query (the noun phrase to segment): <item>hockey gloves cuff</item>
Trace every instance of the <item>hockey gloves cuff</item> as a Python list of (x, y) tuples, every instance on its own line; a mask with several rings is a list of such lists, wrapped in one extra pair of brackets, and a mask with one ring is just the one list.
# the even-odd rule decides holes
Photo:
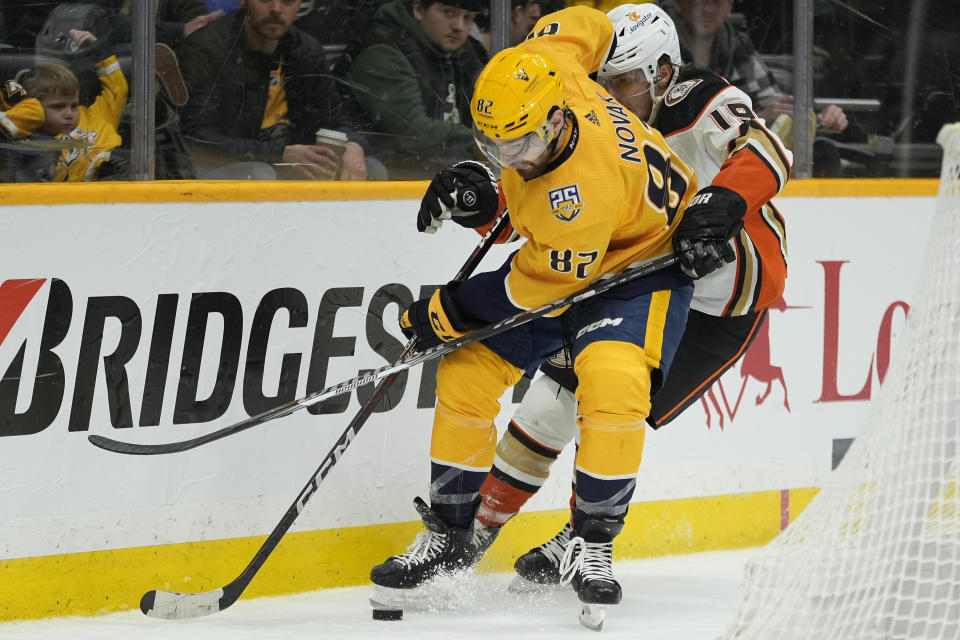
[(473, 161), (464, 161), (440, 172), (433, 178), (421, 203), (417, 219), (418, 231), (432, 233), (439, 229), (444, 220), (452, 220), (462, 226), (472, 228), (479, 227), (492, 221), (500, 208), (500, 191), (496, 176), (484, 164)]
[(457, 307), (452, 294), (459, 283), (451, 283), (439, 288), (430, 298), (416, 301), (401, 314), (400, 327), (406, 337), (411, 338), (416, 337), (418, 350), (428, 349), (444, 342), (452, 341), (483, 325), (483, 323), (465, 317)]
[(693, 279), (701, 278), (719, 269), (726, 263), (734, 262), (736, 258), (734, 249), (729, 242), (742, 228), (747, 205), (745, 200), (737, 193), (724, 187), (710, 185), (699, 191), (691, 200), (673, 235), (674, 246), (679, 256), (682, 270)]

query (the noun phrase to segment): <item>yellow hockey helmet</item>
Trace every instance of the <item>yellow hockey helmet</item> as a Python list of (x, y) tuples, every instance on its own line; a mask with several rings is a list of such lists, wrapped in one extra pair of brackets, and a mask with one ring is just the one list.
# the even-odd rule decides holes
[(471, 108), (475, 136), (480, 147), (494, 162), (503, 166), (504, 160), (496, 141), (527, 139), (526, 147), (545, 148), (553, 140), (553, 131), (549, 124), (549, 117), (555, 108), (565, 109), (564, 87), (557, 65), (543, 55), (518, 48), (507, 48), (494, 55), (482, 71), (476, 83)]

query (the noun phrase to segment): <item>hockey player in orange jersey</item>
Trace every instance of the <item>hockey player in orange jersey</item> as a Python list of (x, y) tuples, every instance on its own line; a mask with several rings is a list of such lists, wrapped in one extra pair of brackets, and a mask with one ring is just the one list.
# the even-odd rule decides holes
[[(661, 135), (627, 111), (588, 76), (600, 68), (613, 41), (613, 25), (602, 12), (581, 7), (561, 11), (571, 22), (541, 21), (530, 40), (494, 55), (477, 80), (472, 107), (476, 140), (489, 159), (502, 169), (501, 186), (482, 163), (461, 163), (450, 170), (475, 182), (478, 201), (495, 210), (501, 187), (516, 231), (527, 240), (497, 271), (476, 275), (457, 286), (448, 285), (402, 312), (401, 326), (424, 346), (451, 340), (472, 329), (580, 290), (594, 280), (673, 251), (673, 234), (697, 185), (692, 171), (672, 153)], [(443, 357), (437, 376), (437, 402), (431, 444), (430, 504), (414, 501), (427, 527), (406, 553), (389, 559), (371, 570), (375, 605), (387, 606), (439, 573), (470, 567), (491, 543), (499, 529), (475, 519), (481, 485), (493, 463), (497, 433), (493, 422), (501, 393), (567, 343), (579, 381), (576, 392), (581, 443), (576, 463), (579, 492), (573, 520), (576, 539), (571, 554), (571, 577), (586, 610), (585, 624), (599, 626), (597, 608), (619, 603), (622, 594), (612, 571), (612, 542), (622, 527), (640, 460), (650, 399), (668, 368), (685, 323), (693, 285), (678, 267), (624, 285), (566, 309), (556, 317), (546, 317)]]

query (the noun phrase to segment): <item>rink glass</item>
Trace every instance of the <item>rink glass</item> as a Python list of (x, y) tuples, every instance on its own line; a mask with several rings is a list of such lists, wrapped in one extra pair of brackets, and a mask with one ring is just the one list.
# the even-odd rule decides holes
[[(795, 176), (862, 177), (936, 177), (942, 153), (933, 139), (943, 123), (960, 120), (960, 18), (952, 0), (857, 2), (727, 0), (733, 5), (727, 22), (749, 36), (765, 67), (783, 92), (804, 99), (814, 113), (822, 113), (831, 104), (843, 109), (849, 124), (843, 132), (827, 131), (818, 120), (808, 125), (782, 128), (789, 139), (807, 132), (807, 138), (784, 140), (793, 149), (810, 149), (810, 167), (795, 166)], [(150, 55), (152, 42), (144, 42), (139, 33), (165, 34), (155, 29), (158, 18), (152, 13), (124, 16), (122, 7), (109, 11), (126, 21), (127, 27), (114, 29), (113, 44), (130, 86), (128, 108), (121, 129), (136, 179), (176, 178), (164, 165), (164, 152), (170, 149), (170, 132), (177, 129), (177, 113), (158, 92), (157, 82), (142, 82), (135, 72)], [(358, 0), (306, 1), (301, 3), (294, 25), (320, 41), (341, 89), (350, 90), (340, 58), (350, 38), (367, 30), (376, 9), (385, 3), (362, 3)], [(0, 80), (10, 80), (50, 52), (37, 50), (36, 28), (59, 3), (39, 1), (4, 8), (0, 46)], [(377, 159), (379, 145), (403, 135), (370, 118), (359, 118), (356, 129), (366, 135), (366, 155)], [(4, 149), (4, 181), (18, 181), (18, 170), (40, 153), (26, 141)], [(491, 3), (491, 16), (477, 15), (478, 29), (509, 23), (510, 3)], [(81, 99), (90, 103), (99, 89), (96, 79), (81, 76)], [(429, 179), (433, 169), (390, 172), (389, 179)], [(564, 5), (556, 1), (541, 4), (544, 15)], [(723, 5), (719, 1), (690, 0), (693, 5)], [(616, 4), (603, 1), (594, 5), (605, 12)], [(231, 7), (238, 2), (218, 2), (207, 4)], [(469, 113), (460, 121), (469, 133)], [(808, 79), (808, 91), (797, 84), (798, 72), (801, 83)], [(83, 64), (71, 51), (62, 55)], [(188, 166), (182, 177), (191, 177)], [(151, 110), (141, 105), (160, 105)], [(797, 24), (798, 14), (807, 17)]]

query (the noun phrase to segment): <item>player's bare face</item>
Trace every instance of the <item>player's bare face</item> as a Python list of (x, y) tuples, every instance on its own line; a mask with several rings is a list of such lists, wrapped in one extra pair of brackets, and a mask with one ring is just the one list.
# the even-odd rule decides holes
[(511, 168), (518, 172), (524, 179), (529, 180), (542, 174), (556, 152), (556, 145), (551, 143), (565, 132), (565, 116), (559, 108), (553, 108), (549, 117), (539, 128), (520, 137), (511, 139), (494, 139), (486, 136), (478, 126), (474, 125), (474, 136), (479, 147), (494, 164), (502, 168)]
[(504, 166), (515, 167), (526, 167), (536, 162), (547, 148), (547, 142), (536, 133), (530, 133), (520, 138), (495, 142)]
[(507, 165), (513, 168), (524, 180), (528, 181), (543, 175), (548, 165), (558, 153), (558, 145), (550, 142), (556, 139), (563, 141), (568, 131), (563, 113), (559, 110), (555, 110), (550, 119), (550, 123), (553, 133), (538, 149), (536, 154), (528, 152), (528, 155), (518, 157)]
[(50, 135), (68, 134), (78, 126), (79, 120), (79, 92), (75, 91), (67, 94), (59, 93), (48, 96), (41, 101), (44, 111), (45, 121), (41, 131)]
[(289, 29), (293, 23), (300, 5), (300, 0), (245, 0), (244, 4), (247, 10), (247, 31), (251, 39), (258, 41), (273, 42), (278, 41)]
[(477, 13), (462, 9), (440, 2), (435, 2), (428, 7), (424, 9), (419, 0), (415, 0), (413, 7), (413, 12), (427, 38), (436, 46), (443, 51), (452, 52), (462, 47), (468, 37)]
[(538, 177), (543, 174), (552, 156), (549, 151), (546, 151), (538, 157), (532, 160), (524, 160), (511, 165), (523, 179), (528, 181)]
[(603, 78), (603, 84), (614, 98), (643, 121), (648, 121), (654, 104), (651, 95), (651, 86), (641, 71), (637, 70)]
[(483, 138), (478, 139), (480, 146), (489, 159), (501, 168), (511, 168), (515, 170), (525, 179), (529, 180), (540, 175), (549, 161), (551, 156), (549, 141), (543, 138), (536, 132), (532, 132), (520, 138), (504, 140), (492, 140), (488, 138)]

